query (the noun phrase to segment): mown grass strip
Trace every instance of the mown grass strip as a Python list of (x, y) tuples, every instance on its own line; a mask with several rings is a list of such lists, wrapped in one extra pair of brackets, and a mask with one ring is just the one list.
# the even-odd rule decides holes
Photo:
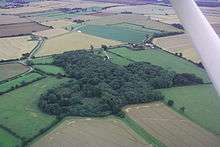
[(153, 147), (167, 147), (157, 139), (150, 134), (135, 121), (128, 116), (126, 114), (124, 118), (120, 118), (122, 121), (136, 133), (141, 137), (147, 142), (153, 145)]

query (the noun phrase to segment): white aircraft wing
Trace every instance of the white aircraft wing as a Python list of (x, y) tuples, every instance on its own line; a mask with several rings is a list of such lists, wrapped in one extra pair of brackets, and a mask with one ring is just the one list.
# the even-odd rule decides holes
[(219, 94), (220, 96), (220, 40), (218, 36), (201, 11), (197, 5), (194, 1), (195, 0), (170, 0), (180, 20), (190, 37), (195, 49), (196, 49), (202, 60), (202, 62), (208, 73), (211, 80)]

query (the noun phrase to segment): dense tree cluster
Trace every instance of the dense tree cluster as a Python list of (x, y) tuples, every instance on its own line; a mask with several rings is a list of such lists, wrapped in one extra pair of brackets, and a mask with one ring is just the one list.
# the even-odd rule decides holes
[(54, 63), (55, 65), (63, 67), (66, 72), (72, 79), (67, 83), (57, 88), (49, 90), (49, 91), (41, 96), (39, 106), (45, 113), (61, 116), (71, 115), (82, 116), (103, 116), (111, 114), (116, 114), (120, 111), (122, 107), (128, 104), (144, 103), (164, 99), (160, 92), (154, 90), (154, 89), (171, 87), (180, 82), (179, 78), (183, 78), (186, 82), (183, 84), (189, 84), (188, 80), (192, 80), (195, 76), (187, 74), (187, 78), (184, 74), (179, 75), (174, 72), (170, 72), (158, 66), (156, 66), (143, 62), (133, 63), (127, 66), (121, 66), (114, 64), (108, 60), (106, 60), (102, 57), (96, 55), (91, 52), (85, 51), (77, 51), (73, 52), (67, 52), (61, 55), (56, 55)]

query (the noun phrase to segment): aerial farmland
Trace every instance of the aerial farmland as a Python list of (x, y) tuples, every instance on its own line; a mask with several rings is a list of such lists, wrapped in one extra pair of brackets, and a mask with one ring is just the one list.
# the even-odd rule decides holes
[[(167, 3), (151, 1), (111, 0), (26, 0), (10, 1), (2, 0), (0, 4), (0, 130), (0, 147), (106, 147), (220, 147), (220, 117), (219, 113), (220, 99), (200, 59), (173, 8)], [(220, 7), (201, 7), (202, 11), (218, 35), (220, 34)]]

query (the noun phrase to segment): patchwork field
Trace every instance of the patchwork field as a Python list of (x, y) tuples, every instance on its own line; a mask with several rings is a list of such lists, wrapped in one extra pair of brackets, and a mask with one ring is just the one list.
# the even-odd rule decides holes
[[(46, 40), (43, 47), (41, 48), (37, 54), (37, 56), (43, 56), (47, 55), (56, 54), (62, 53), (67, 51), (83, 49), (90, 49), (91, 44), (92, 45), (96, 48), (100, 48), (102, 44), (104, 44), (110, 46), (110, 45), (112, 46), (120, 44), (122, 44), (122, 42), (105, 39), (89, 35), (82, 33), (76, 32), (72, 32), (72, 33), (60, 36), (61, 37), (58, 37)], [(83, 43), (80, 42), (83, 40)]]
[(186, 109), (184, 115), (185, 115), (189, 118), (203, 127), (209, 130), (215, 134), (220, 137), (220, 128), (219, 124), (220, 120), (220, 114), (219, 110), (220, 104), (220, 98), (217, 94), (213, 86), (211, 85), (199, 85), (197, 86), (193, 86), (179, 87), (167, 89), (162, 89), (161, 91), (166, 97), (166, 101), (170, 99), (174, 101), (174, 107), (177, 109), (184, 106)]
[(13, 76), (19, 75), (26, 72), (26, 70), (27, 72), (29, 68), (28, 68), (25, 66), (21, 64), (15, 63), (11, 64), (0, 64), (0, 81), (10, 78), (15, 77)]
[(5, 92), (12, 89), (13, 87), (13, 89), (17, 86), (21, 86), (23, 84), (31, 82), (36, 80), (42, 78), (42, 75), (41, 75), (37, 73), (29, 73), (27, 74), (26, 74), (22, 76), (15, 79), (14, 79), (2, 84), (0, 84), (0, 92)]
[(111, 25), (87, 25), (83, 27), (82, 27), (78, 29), (84, 33), (85, 33), (100, 37), (108, 39), (116, 40), (124, 42), (136, 43), (140, 43), (144, 41), (146, 37), (146, 35), (152, 36), (155, 33), (161, 33), (160, 31), (144, 28), (142, 28), (142, 27), (130, 24), (122, 23), (123, 24)]
[(138, 51), (134, 51), (127, 48), (116, 48), (109, 51), (111, 51), (112, 52), (127, 58), (137, 62), (141, 61), (148, 62), (152, 63), (154, 65), (158, 65), (166, 69), (171, 71), (175, 71), (178, 73), (192, 73), (200, 77), (205, 81), (203, 82), (209, 82), (209, 80), (208, 76), (204, 70), (189, 62), (185, 60), (170, 54), (164, 51), (157, 49), (150, 49)]
[(54, 122), (57, 119), (53, 116), (51, 116), (44, 114), (39, 110), (38, 105), (38, 101), (41, 94), (46, 91), (46, 90), (59, 85), (65, 81), (67, 80), (62, 79), (58, 79), (50, 77), (31, 84), (27, 86), (23, 87), (1, 96), (0, 111), (0, 124), (14, 132), (19, 136), (24, 138), (25, 139), (29, 139), (40, 132), (40, 130), (44, 129)]
[(40, 147), (44, 146), (51, 147), (58, 147), (62, 146), (69, 147), (77, 146), (90, 147), (95, 147), (99, 146), (106, 147), (111, 147), (115, 146), (120, 147), (148, 147), (152, 146), (146, 143), (141, 139), (129, 128), (117, 119), (110, 118), (102, 119), (78, 118), (72, 119), (68, 119), (66, 120), (56, 128), (48, 134), (32, 145), (32, 147)]
[(118, 15), (108, 16), (107, 16), (97, 19), (87, 22), (88, 25), (103, 25), (112, 24), (125, 23), (129, 23), (143, 26), (147, 28), (152, 29), (164, 31), (171, 32), (182, 32), (182, 30), (180, 30), (170, 25), (156, 21), (152, 20), (149, 20), (147, 16), (135, 14), (116, 14)]
[(58, 29), (52, 29), (41, 31), (34, 33), (33, 34), (37, 36), (44, 37), (48, 39), (55, 37), (61, 36), (67, 33), (68, 33), (68, 31), (64, 29), (60, 29), (62, 28)]
[(30, 36), (22, 36), (18, 37), (14, 37), (0, 38), (0, 60), (4, 60), (20, 58), (22, 55), (22, 54), (31, 52), (32, 49), (37, 45), (37, 41), (33, 41)]
[(46, 30), (50, 29), (49, 28), (49, 27), (41, 25), (35, 22), (26, 22), (22, 23), (12, 24), (0, 25), (0, 37), (8, 37), (13, 36), (26, 35), (30, 34), (34, 32)]
[(0, 128), (0, 138), (1, 138), (0, 142), (0, 146), (3, 147), (12, 147), (19, 146), (21, 144), (20, 140), (15, 137), (6, 131)]
[(127, 115), (133, 119), (141, 126), (145, 129), (152, 135), (160, 140), (161, 142), (170, 147), (190, 147), (188, 146), (197, 147), (214, 147), (219, 146), (220, 142), (220, 139), (215, 136), (211, 133), (207, 131), (199, 126), (195, 124), (190, 121), (166, 106), (165, 104), (161, 103), (150, 103), (152, 104), (147, 104), (131, 106), (125, 108), (124, 110), (127, 114)]
[(172, 53), (182, 53), (183, 57), (184, 57), (197, 63), (201, 62), (201, 60), (199, 56), (196, 51), (195, 51), (191, 42), (189, 39), (189, 36), (185, 34), (181, 35), (170, 36), (166, 37), (156, 38), (153, 40), (153, 43), (163, 49)]
[(149, 4), (147, 5), (135, 5), (131, 6), (125, 5), (126, 6), (113, 7), (105, 10), (104, 12), (113, 13), (119, 13), (128, 11), (136, 14), (149, 14), (162, 15), (175, 14), (174, 10), (170, 7), (159, 5), (153, 5)]
[(63, 68), (51, 65), (35, 65), (34, 68), (35, 68), (49, 74), (65, 74), (65, 70), (64, 72)]

